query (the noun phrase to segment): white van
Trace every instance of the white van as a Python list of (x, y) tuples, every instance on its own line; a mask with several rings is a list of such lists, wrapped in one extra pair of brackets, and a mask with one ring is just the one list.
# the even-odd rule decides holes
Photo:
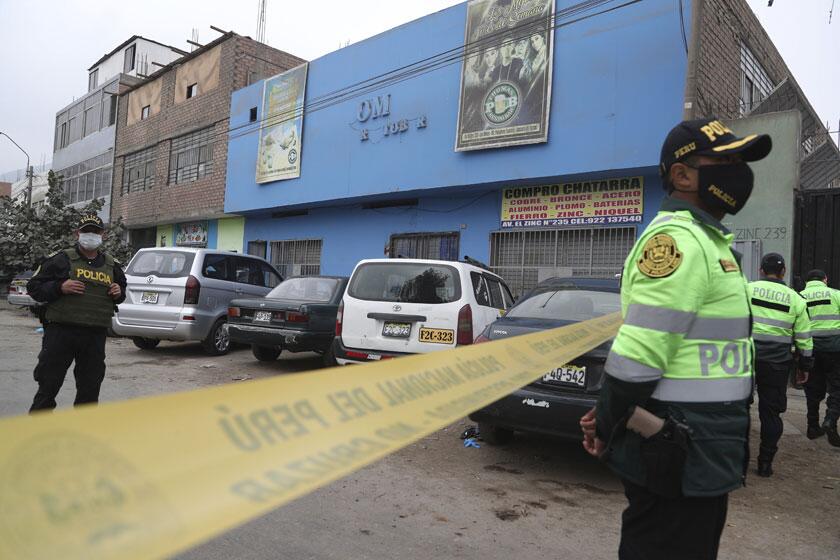
[(334, 349), (336, 361), (341, 365), (386, 359), (408, 354), (432, 352), (472, 343), (483, 330), (513, 304), (510, 290), (500, 277), (479, 266), (462, 262), (410, 259), (376, 259), (362, 261), (355, 267), (338, 313)]

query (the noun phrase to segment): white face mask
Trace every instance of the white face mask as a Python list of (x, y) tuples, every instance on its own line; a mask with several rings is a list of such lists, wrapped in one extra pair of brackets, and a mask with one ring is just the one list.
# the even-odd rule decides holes
[(95, 233), (79, 233), (79, 245), (84, 249), (90, 251), (97, 249), (101, 246), (102, 242), (102, 235)]

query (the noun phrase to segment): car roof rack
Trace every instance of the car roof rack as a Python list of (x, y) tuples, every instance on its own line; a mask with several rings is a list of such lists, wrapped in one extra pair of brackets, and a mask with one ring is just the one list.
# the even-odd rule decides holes
[(492, 270), (489, 266), (482, 262), (478, 260), (472, 258), (465, 254), (463, 262), (486, 270), (492, 272)]

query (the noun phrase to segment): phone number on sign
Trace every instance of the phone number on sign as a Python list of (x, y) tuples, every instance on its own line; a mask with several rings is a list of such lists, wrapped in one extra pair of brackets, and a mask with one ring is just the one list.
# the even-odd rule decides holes
[(637, 215), (635, 216), (588, 217), (583, 218), (544, 219), (536, 220), (521, 220), (501, 221), (501, 228), (553, 227), (562, 226), (593, 225), (601, 225), (627, 223), (640, 223), (643, 216)]

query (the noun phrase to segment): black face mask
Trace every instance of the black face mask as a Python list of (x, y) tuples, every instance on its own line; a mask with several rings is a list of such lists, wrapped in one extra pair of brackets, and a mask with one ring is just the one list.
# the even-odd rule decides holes
[(712, 165), (706, 165), (698, 167), (698, 194), (700, 199), (710, 207), (721, 210), (732, 215), (736, 214), (743, 208), (751, 194), (754, 183), (754, 176), (752, 171), (746, 163), (741, 162), (732, 164)]

